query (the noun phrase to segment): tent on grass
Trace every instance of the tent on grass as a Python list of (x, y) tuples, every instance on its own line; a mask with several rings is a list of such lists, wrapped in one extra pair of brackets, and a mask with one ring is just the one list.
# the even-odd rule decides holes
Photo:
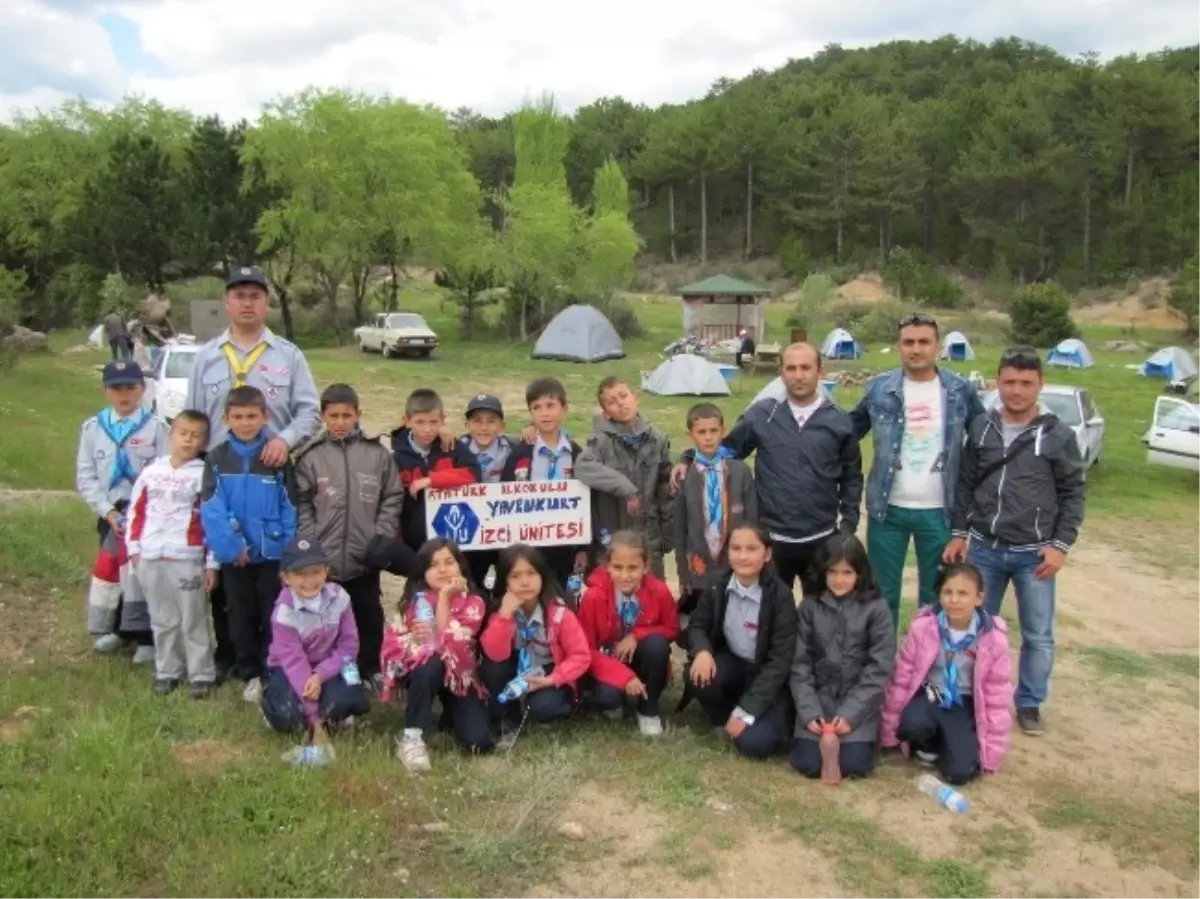
[[(786, 401), (787, 392), (781, 377), (777, 377), (762, 388), (746, 407), (747, 409), (766, 398), (780, 402)], [(818, 393), (824, 399), (830, 402), (835, 402), (831, 391), (836, 387), (836, 382), (824, 381), (819, 382)]]
[(1159, 349), (1143, 363), (1140, 372), (1143, 376), (1161, 378), (1168, 380), (1180, 380), (1197, 374), (1197, 364), (1188, 351), (1178, 346)]
[(849, 332), (842, 328), (837, 328), (829, 333), (821, 347), (822, 356), (827, 359), (856, 359), (863, 355), (862, 348)]
[(532, 352), (532, 358), (589, 363), (622, 358), (626, 355), (623, 344), (614, 327), (600, 311), (589, 305), (573, 305), (559, 312), (543, 331)]
[(691, 395), (698, 396), (708, 396), (729, 395), (730, 389), (718, 366), (700, 356), (685, 353), (677, 355), (663, 362), (643, 380), (643, 389), (652, 394), (663, 396)]
[(960, 331), (953, 331), (944, 338), (940, 357), (945, 360), (957, 362), (975, 360), (975, 354), (969, 339)]
[(102, 348), (106, 347), (106, 342), (104, 336), (104, 326), (100, 323), (90, 334), (86, 343), (93, 348)]
[(1047, 364), (1051, 366), (1069, 368), (1090, 368), (1095, 364), (1089, 349), (1080, 339), (1072, 338), (1062, 341), (1054, 348), (1050, 352), (1047, 358)]

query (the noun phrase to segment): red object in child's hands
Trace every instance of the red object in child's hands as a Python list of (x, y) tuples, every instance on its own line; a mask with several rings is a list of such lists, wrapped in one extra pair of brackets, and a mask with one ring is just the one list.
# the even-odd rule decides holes
[(836, 732), (835, 726), (831, 723), (825, 723), (822, 728), (819, 744), (821, 759), (821, 781), (829, 785), (835, 785), (841, 782), (842, 776), (840, 768), (840, 738)]

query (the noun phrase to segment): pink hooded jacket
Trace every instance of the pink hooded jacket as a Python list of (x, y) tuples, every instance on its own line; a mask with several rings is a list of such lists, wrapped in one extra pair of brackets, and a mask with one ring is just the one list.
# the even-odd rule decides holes
[[(977, 652), (973, 677), (973, 692), (981, 768), (989, 774), (998, 770), (1008, 747), (1012, 722), (1009, 706), (1012, 698), (1011, 665), (1006, 626), (1003, 620), (981, 610), (982, 621), (976, 646)], [(941, 646), (936, 614), (937, 606), (923, 608), (911, 623), (885, 693), (881, 727), (881, 746), (886, 747), (898, 745), (897, 730), (902, 711), (921, 688), (934, 665)]]

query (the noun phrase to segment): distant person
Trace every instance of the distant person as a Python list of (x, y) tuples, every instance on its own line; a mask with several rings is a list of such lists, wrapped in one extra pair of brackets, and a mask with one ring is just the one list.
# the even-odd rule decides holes
[[(820, 579), (814, 560), (826, 538), (839, 529), (853, 534), (859, 521), (862, 485), (861, 454), (850, 416), (818, 392), (823, 363), (819, 351), (808, 343), (789, 344), (781, 356), (781, 376), (787, 393), (783, 400), (763, 399), (747, 409), (722, 442), (740, 460), (755, 454), (755, 478), (759, 517), (774, 543), (772, 558), (781, 578), (790, 590), (798, 577), (805, 593), (815, 588)], [(694, 451), (687, 450), (672, 473), (672, 484), (679, 484), (694, 459)]]
[(167, 427), (143, 406), (145, 382), (141, 367), (132, 361), (118, 360), (106, 364), (101, 375), (107, 406), (83, 423), (76, 459), (76, 489), (95, 516), (99, 547), (93, 567), (88, 602), (88, 629), (95, 639), (93, 650), (102, 653), (112, 653), (136, 642), (134, 664), (150, 664), (155, 658), (149, 613), (141, 587), (128, 562), (125, 539), (129, 501), (137, 478), (153, 461), (168, 452)]
[(1054, 657), (1055, 579), (1077, 537), (1084, 517), (1084, 467), (1074, 431), (1038, 404), (1043, 382), (1041, 358), (1035, 349), (1026, 345), (1008, 348), (1000, 358), (997, 384), (1001, 406), (974, 420), (968, 432), (953, 516), (953, 536), (943, 552), (946, 563), (969, 561), (982, 575), (987, 612), (997, 617), (1009, 582), (1015, 589), (1022, 640), (1016, 696), (1017, 723), (1025, 734), (1038, 737), (1046, 730), (1040, 708), (1046, 702)]
[(102, 323), (104, 334), (109, 346), (113, 360), (132, 358), (133, 345), (132, 338), (124, 318), (119, 311), (114, 309), (104, 318)]
[(1011, 729), (1011, 663), (1005, 621), (984, 609), (983, 577), (972, 565), (959, 563), (946, 568), (936, 605), (922, 608), (909, 627), (887, 689), (882, 718), (882, 744), (885, 748), (904, 743), (920, 762), (936, 766), (945, 782), (962, 785), (982, 773), (996, 773), (1007, 751)]
[(749, 330), (744, 329), (739, 333), (740, 343), (737, 355), (737, 364), (739, 368), (743, 368), (754, 361), (756, 349), (756, 344), (752, 335)]
[(867, 481), (867, 545), (873, 569), (891, 612), (893, 624), (898, 626), (903, 572), (910, 542), (915, 544), (919, 584), (918, 607), (934, 604), (942, 552), (950, 536), (950, 522), (961, 463), (964, 436), (969, 426), (984, 410), (975, 387), (946, 367), (939, 367), (940, 334), (936, 319), (920, 313), (903, 317), (898, 324), (898, 351), (903, 367), (874, 376), (868, 383), (862, 399), (850, 414), (859, 440), (870, 431), (874, 444), (873, 462)]

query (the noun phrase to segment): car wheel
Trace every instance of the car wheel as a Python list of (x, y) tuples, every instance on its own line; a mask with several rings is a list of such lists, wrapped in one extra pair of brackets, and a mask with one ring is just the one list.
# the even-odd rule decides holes
[(427, 348), (425, 349), (417, 350), (416, 355), (421, 358), (429, 358), (432, 352), (432, 349)]

